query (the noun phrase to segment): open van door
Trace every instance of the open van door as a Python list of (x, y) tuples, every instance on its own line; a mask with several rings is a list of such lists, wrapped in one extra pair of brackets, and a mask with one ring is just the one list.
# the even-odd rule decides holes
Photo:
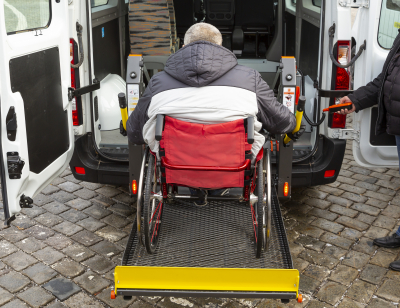
[[(381, 73), (385, 61), (400, 27), (400, 2), (396, 0), (377, 0), (373, 1), (364, 1), (363, 5), (359, 8), (353, 29), (353, 36), (358, 45), (366, 39), (366, 49), (364, 53), (355, 64), (354, 77), (354, 89), (361, 87), (374, 79)], [(375, 129), (378, 113), (378, 105), (361, 111), (357, 114), (354, 114), (354, 131), (353, 154), (357, 163), (363, 166), (369, 167), (378, 166), (398, 166), (398, 158), (395, 137), (387, 134), (375, 135)]]
[(73, 153), (74, 139), (72, 127), (71, 104), (68, 98), (68, 89), (71, 83), (70, 52), (68, 20), (68, 1), (61, 0), (0, 0), (0, 98), (1, 102), (0, 117), (0, 159), (1, 183), (5, 220), (7, 225), (23, 207), (30, 207), (33, 197), (61, 173), (68, 164)]

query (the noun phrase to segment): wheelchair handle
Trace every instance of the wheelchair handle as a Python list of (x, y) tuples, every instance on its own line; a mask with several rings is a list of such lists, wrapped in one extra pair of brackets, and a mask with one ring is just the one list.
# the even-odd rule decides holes
[(164, 115), (162, 115), (158, 114), (157, 117), (156, 123), (155, 138), (157, 141), (161, 141), (162, 137), (163, 128), (164, 124)]
[(247, 118), (247, 140), (248, 144), (253, 144), (254, 142), (254, 116), (253, 118), (252, 116)]

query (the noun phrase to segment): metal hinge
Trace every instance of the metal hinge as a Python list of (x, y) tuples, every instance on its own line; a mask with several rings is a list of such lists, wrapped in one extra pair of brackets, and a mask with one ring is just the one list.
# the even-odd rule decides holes
[(339, 3), (340, 6), (345, 7), (362, 7), (369, 8), (369, 5), (370, 1), (368, 0), (340, 0)]
[(25, 163), (20, 157), (18, 153), (19, 152), (7, 152), (7, 163), (9, 178), (12, 179), (20, 179), (22, 174), (22, 170), (25, 164)]
[(92, 92), (96, 90), (100, 89), (100, 83), (97, 79), (93, 79), (93, 84), (76, 89), (70, 87), (69, 89), (68, 87), (68, 97), (69, 101), (72, 101), (73, 98), (76, 97)]
[(339, 139), (351, 139), (357, 141), (359, 144), (360, 140), (360, 131), (352, 129), (332, 129), (331, 134), (332, 138)]

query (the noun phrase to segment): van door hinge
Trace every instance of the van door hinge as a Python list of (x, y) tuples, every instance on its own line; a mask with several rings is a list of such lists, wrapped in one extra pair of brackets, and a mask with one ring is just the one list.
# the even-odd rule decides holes
[(345, 7), (358, 7), (356, 8), (362, 7), (369, 8), (369, 5), (370, 1), (368, 0), (340, 0), (339, 3), (340, 6)]
[(360, 131), (352, 129), (332, 129), (332, 133), (331, 134), (332, 138), (339, 139), (351, 139), (357, 141), (359, 144), (360, 140)]
[(100, 89), (100, 82), (96, 79), (93, 80), (94, 83), (90, 85), (86, 86), (76, 89), (70, 87), (69, 89), (68, 87), (68, 97), (69, 101), (72, 101), (73, 98), (76, 97), (92, 92), (96, 90)]
[(20, 179), (22, 174), (22, 170), (25, 164), (25, 163), (19, 156), (18, 152), (7, 152), (7, 164), (9, 176), (10, 179)]
[(21, 208), (31, 208), (33, 207), (32, 203), (33, 205), (33, 199), (27, 196), (23, 195), (22, 195), (20, 199), (20, 200), (19, 204)]

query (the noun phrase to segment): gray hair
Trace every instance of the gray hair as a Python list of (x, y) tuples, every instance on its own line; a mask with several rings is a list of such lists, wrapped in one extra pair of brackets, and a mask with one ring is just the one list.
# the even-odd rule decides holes
[(206, 23), (196, 23), (188, 29), (186, 33), (185, 32), (184, 43), (185, 45), (189, 44), (193, 42), (202, 40), (210, 42), (215, 44), (222, 45), (222, 36), (220, 32), (217, 28), (210, 24)]

